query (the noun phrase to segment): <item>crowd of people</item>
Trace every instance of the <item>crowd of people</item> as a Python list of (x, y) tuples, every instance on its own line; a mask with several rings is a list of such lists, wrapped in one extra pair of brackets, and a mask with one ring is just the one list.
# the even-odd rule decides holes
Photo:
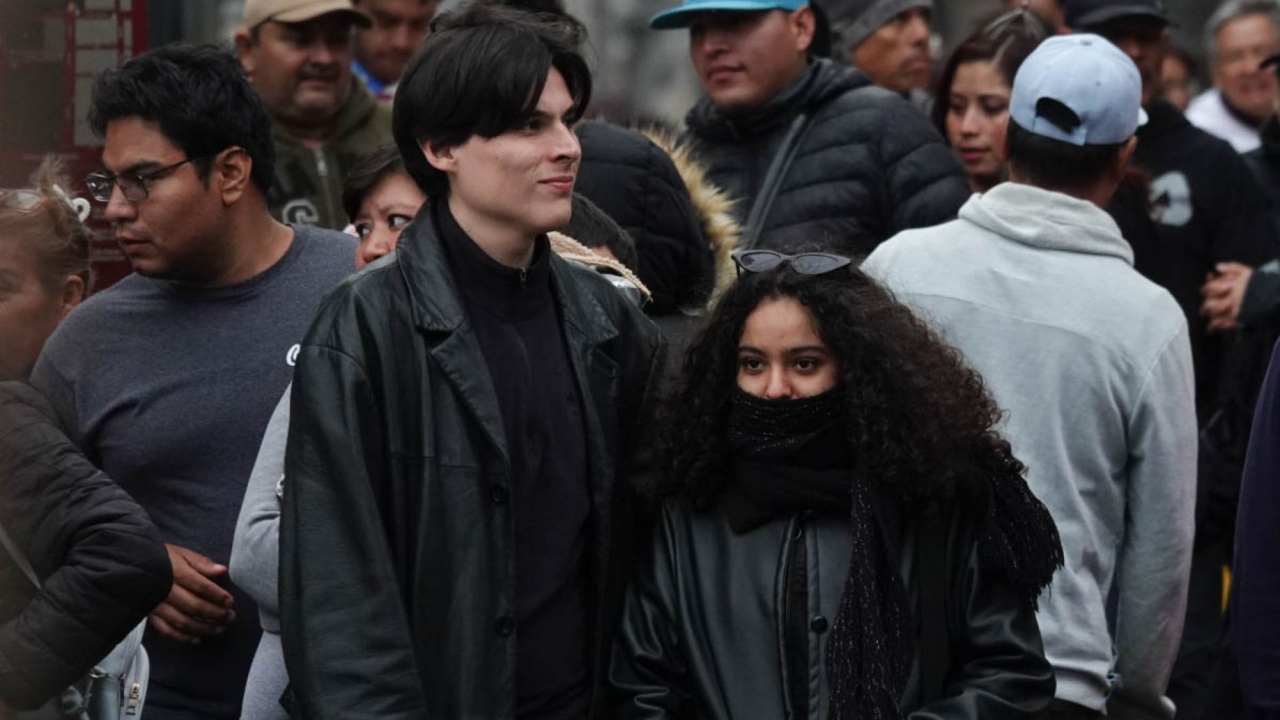
[[(1280, 315), (1280, 1), (1224, 0), (1204, 28), (1209, 90), (1195, 91), (1196, 54), (1173, 46), (1162, 0), (1015, 0), (939, 58), (929, 42), (933, 0), (685, 0), (650, 19), (654, 31), (684, 31), (703, 94), (680, 128), (628, 127), (593, 118), (584, 27), (555, 0), (467, 0), (438, 13), (436, 0), (249, 0), (230, 47), (170, 45), (153, 49), (96, 78), (88, 122), (103, 141), (101, 168), (82, 180), (96, 211), (50, 157), (27, 188), (0, 191), (0, 719), (581, 718), (1076, 720), (1280, 718), (1280, 362), (1272, 363)], [(92, 287), (89, 213), (107, 222), (135, 272), (106, 289)], [(134, 657), (125, 675), (103, 657)]]

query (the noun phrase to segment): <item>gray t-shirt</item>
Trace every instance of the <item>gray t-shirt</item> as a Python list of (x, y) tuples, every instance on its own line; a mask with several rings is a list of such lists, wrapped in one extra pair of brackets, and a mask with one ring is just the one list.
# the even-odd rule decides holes
[[(72, 439), (101, 468), (147, 510), (166, 542), (191, 549), (225, 565), (229, 562), (234, 529), (244, 492), (268, 419), (290, 380), (297, 349), (323, 296), (352, 270), (356, 239), (335, 232), (298, 225), (293, 243), (280, 261), (256, 277), (234, 286), (204, 289), (132, 275), (86, 301), (70, 315), (48, 341), (30, 381), (47, 395)], [(153, 662), (146, 711), (167, 718), (238, 718), (245, 678), (260, 634), (258, 614), (250, 598), (223, 580), (236, 597), (236, 619), (224, 635), (190, 645), (169, 641), (149, 629), (145, 644)]]

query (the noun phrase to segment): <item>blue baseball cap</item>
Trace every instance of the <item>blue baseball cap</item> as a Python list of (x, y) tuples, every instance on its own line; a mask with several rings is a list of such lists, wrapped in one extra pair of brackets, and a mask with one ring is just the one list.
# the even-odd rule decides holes
[(734, 11), (757, 12), (777, 9), (793, 11), (809, 4), (809, 0), (684, 0), (681, 6), (660, 13), (651, 18), (649, 22), (650, 28), (660, 30), (679, 29), (687, 27), (692, 14), (709, 11)]
[(1029, 132), (1078, 146), (1118, 144), (1127, 141), (1148, 119), (1142, 107), (1142, 82), (1138, 69), (1131, 59), (1105, 38), (1089, 33), (1053, 37), (1043, 42), (1021, 65), (1014, 79), (1010, 103), (1010, 119)]

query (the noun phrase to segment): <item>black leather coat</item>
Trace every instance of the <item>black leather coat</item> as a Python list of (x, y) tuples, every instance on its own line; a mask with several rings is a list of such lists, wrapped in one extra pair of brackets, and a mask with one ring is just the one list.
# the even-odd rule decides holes
[[(398, 250), (344, 281), (326, 298), (300, 352), (293, 387), (280, 546), (282, 637), (298, 718), (512, 718), (515, 712), (516, 602), (515, 493), (510, 491), (507, 445), (497, 398), (475, 332), (467, 318), (427, 203), (400, 240)], [(586, 425), (591, 508), (587, 556), (595, 616), (589, 620), (598, 688), (602, 680), (630, 566), (634, 521), (629, 456), (641, 409), (663, 363), (662, 340), (651, 322), (597, 273), (551, 256), (552, 283)]]
[(961, 165), (926, 116), (899, 95), (875, 86), (859, 70), (818, 59), (765, 107), (745, 115), (724, 115), (705, 97), (690, 111), (685, 124), (711, 181), (739, 201), (735, 209), (739, 221), (745, 221), (773, 158), (795, 116), (807, 109), (812, 120), (764, 222), (759, 247), (787, 250), (815, 243), (851, 257), (865, 257), (882, 241), (905, 229), (936, 225), (952, 219), (971, 193)]
[(158, 532), (144, 510), (78, 451), (56, 423), (56, 414), (38, 392), (23, 383), (0, 382), (0, 523), (26, 556), (44, 587), (39, 593), (8, 553), (0, 545), (0, 703), (31, 710), (60, 693), (92, 668), (170, 593), (173, 569)]
[[(797, 682), (807, 687), (809, 719), (826, 720), (830, 700), (824, 664), (825, 647), (846, 581), (853, 543), (847, 515), (808, 513), (779, 518), (738, 535), (721, 507), (698, 513), (682, 498), (665, 502), (655, 528), (652, 555), (640, 564), (628, 598), (610, 676), (620, 701), (615, 717), (622, 719), (695, 718), (699, 719), (792, 718), (789, 703)], [(999, 574), (980, 560), (970, 525), (954, 511), (944, 521), (946, 578), (945, 611), (949, 638), (940, 648), (950, 656), (943, 688), (927, 688), (922, 681), (922, 648), (938, 651), (937, 640), (917, 638), (911, 675), (898, 706), (910, 720), (1030, 720), (1039, 716), (1054, 697), (1055, 679), (1043, 651), (1036, 617)], [(800, 678), (787, 677), (782, 638), (787, 620), (785, 582), (794, 545), (803, 541), (806, 560), (809, 676)], [(903, 517), (894, 502), (878, 498), (876, 514), (906, 583), (913, 618), (920, 623), (920, 584), (917, 576), (919, 521)]]

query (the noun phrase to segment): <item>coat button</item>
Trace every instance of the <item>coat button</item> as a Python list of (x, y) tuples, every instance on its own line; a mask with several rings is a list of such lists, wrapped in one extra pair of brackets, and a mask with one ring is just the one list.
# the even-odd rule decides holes
[(515, 621), (509, 616), (500, 616), (495, 623), (495, 629), (498, 636), (503, 637), (508, 637), (515, 631)]
[(810, 626), (812, 631), (819, 634), (824, 633), (829, 629), (829, 621), (824, 617), (820, 615), (812, 617)]
[(493, 485), (491, 489), (491, 498), (494, 504), (499, 505), (505, 505), (509, 499), (509, 492), (505, 486), (501, 485)]

